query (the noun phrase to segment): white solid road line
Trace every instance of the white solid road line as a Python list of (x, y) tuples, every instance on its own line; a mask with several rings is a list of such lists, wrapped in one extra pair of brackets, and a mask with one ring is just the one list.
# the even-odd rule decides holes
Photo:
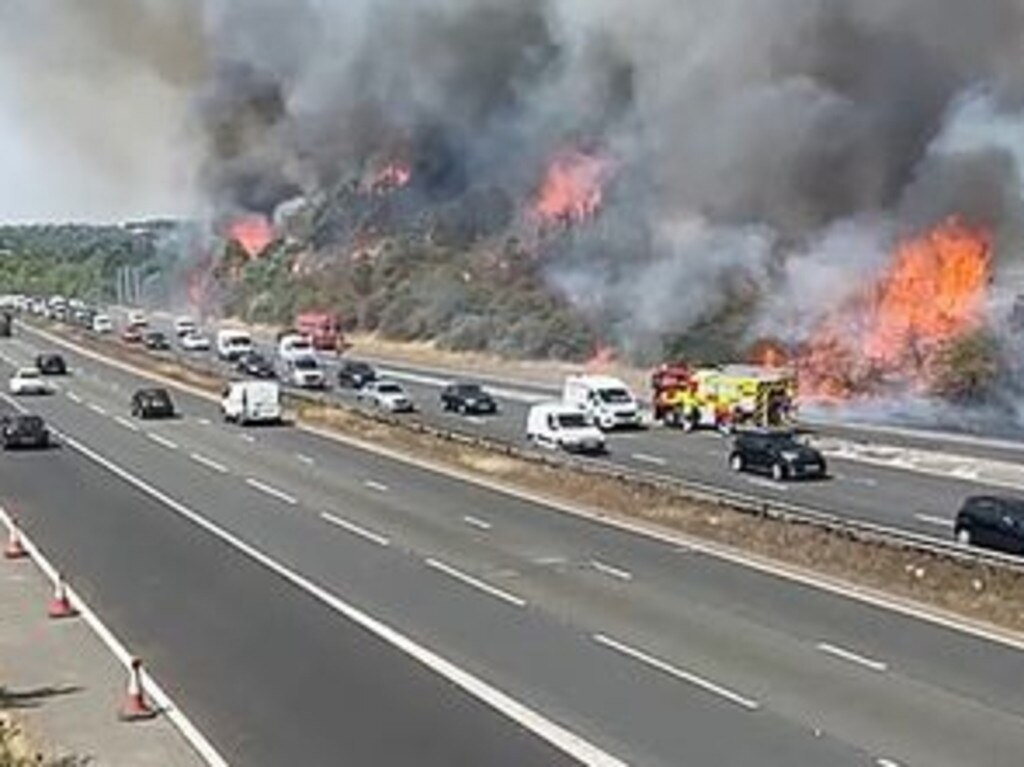
[(72, 401), (78, 404), (81, 404), (82, 400), (80, 396), (74, 391), (68, 390), (65, 395)]
[(219, 473), (225, 474), (229, 472), (227, 467), (199, 453), (192, 452), (189, 457), (196, 462), (201, 464)]
[(147, 432), (146, 435), (149, 439), (156, 443), (161, 445), (167, 449), (174, 450), (178, 449), (178, 444), (170, 440), (155, 432)]
[(296, 505), (298, 502), (296, 498), (270, 485), (264, 483), (257, 479), (249, 477), (245, 479), (246, 484), (253, 488), (284, 502), (289, 505)]
[(592, 636), (595, 642), (671, 676), (693, 685), (751, 711), (759, 709), (760, 705), (757, 701), (737, 693), (714, 682), (672, 665), (664, 661), (603, 634), (596, 634)]
[(627, 581), (631, 581), (633, 577), (632, 573), (624, 569), (613, 566), (600, 561), (601, 560), (591, 559), (590, 564), (593, 569), (601, 573), (620, 580)]
[(668, 464), (668, 460), (664, 458), (644, 453), (634, 453), (630, 456), (636, 461), (658, 466), (664, 466)]
[(315, 465), (315, 459), (310, 456), (300, 453), (296, 453), (295, 457), (299, 461), (307, 465)]
[(527, 601), (522, 598), (487, 583), (477, 578), (434, 558), (429, 558), (425, 560), (428, 566), (464, 584), (505, 602), (517, 607), (522, 608), (527, 605)]
[(887, 671), (888, 665), (884, 662), (869, 658), (841, 647), (825, 642), (820, 642), (814, 647), (821, 652), (834, 657), (863, 667), (878, 673)]
[(319, 515), (324, 521), (380, 546), (385, 547), (390, 546), (390, 540), (386, 537), (369, 530), (349, 521), (327, 512), (323, 512)]
[(136, 432), (140, 431), (139, 426), (128, 419), (122, 416), (118, 416), (114, 418), (116, 423), (129, 430)]
[(388, 492), (389, 488), (386, 484), (372, 480), (367, 480), (362, 484), (368, 488), (380, 492)]
[[(353, 605), (188, 507), (70, 436), (64, 435), (65, 442), (74, 449), (259, 564), (278, 575), (344, 617), (368, 631), (466, 692), (588, 767), (628, 767), (628, 764), (502, 691)], [(172, 706), (169, 713), (172, 717), (177, 710)], [(208, 762), (217, 767), (225, 762)]]
[(954, 520), (952, 519), (919, 513), (914, 515), (915, 520), (928, 524), (942, 527), (948, 530), (954, 526)]
[(462, 518), (465, 523), (470, 526), (482, 530), (487, 531), (492, 529), (492, 524), (476, 517), (467, 515)]
[[(142, 671), (143, 688), (150, 696), (161, 714), (167, 716), (172, 724), (208, 767), (228, 767), (228, 763), (211, 743), (164, 690), (145, 667)], [(68, 599), (79, 615), (120, 664), (127, 669), (135, 657), (102, 621), (71, 585), (65, 585)], [(23, 546), (37, 566), (50, 581), (57, 580), (58, 570), (40, 551), (23, 530), (19, 530), (21, 541)], [(0, 520), (10, 531), (13, 521), (6, 510), (0, 507)]]
[(94, 403), (89, 403), (88, 408), (99, 415), (107, 415), (107, 411), (103, 407), (98, 404)]

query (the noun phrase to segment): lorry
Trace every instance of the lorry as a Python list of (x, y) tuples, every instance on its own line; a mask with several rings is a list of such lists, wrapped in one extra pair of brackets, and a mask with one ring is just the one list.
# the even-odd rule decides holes
[(782, 427), (791, 424), (795, 415), (796, 377), (789, 369), (748, 365), (730, 365), (693, 368), (682, 361), (663, 365), (652, 374), (653, 406), (655, 420), (690, 431), (700, 428), (713, 428), (727, 433), (739, 426)]
[(282, 418), (282, 410), (280, 398), (280, 387), (276, 381), (246, 380), (244, 381), (232, 381), (226, 384), (222, 393), (221, 408), (224, 420), (244, 425), (255, 423), (279, 423)]
[(309, 311), (297, 314), (294, 323), (294, 330), (299, 334), (309, 338), (315, 349), (325, 351), (344, 351), (344, 339), (341, 326), (341, 318), (335, 313), (323, 311)]
[(638, 427), (642, 425), (642, 417), (639, 404), (627, 385), (617, 378), (601, 375), (571, 375), (565, 379), (562, 398), (563, 402), (587, 414), (600, 429), (609, 430), (621, 427)]

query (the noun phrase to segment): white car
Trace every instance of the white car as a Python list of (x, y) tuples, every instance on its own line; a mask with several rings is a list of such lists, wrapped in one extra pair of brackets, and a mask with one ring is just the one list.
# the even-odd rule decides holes
[(211, 347), (210, 340), (205, 336), (197, 332), (193, 331), (181, 335), (179, 342), (183, 350), (188, 351), (208, 351)]
[(372, 381), (357, 392), (357, 399), (361, 401), (367, 401), (375, 407), (394, 413), (401, 412), (412, 412), (416, 409), (413, 401), (398, 383), (388, 380)]
[(326, 387), (326, 377), (323, 369), (314, 356), (301, 356), (290, 361), (287, 365), (287, 379), (297, 387), (307, 389), (321, 389)]
[(101, 334), (108, 334), (113, 332), (114, 326), (111, 317), (105, 314), (97, 314), (93, 319), (92, 328), (94, 332)]
[(190, 334), (197, 333), (198, 327), (195, 321), (191, 318), (187, 316), (179, 316), (174, 321), (174, 326), (175, 334), (180, 337)]
[(593, 418), (575, 406), (562, 402), (538, 403), (530, 408), (528, 413), (526, 435), (529, 441), (541, 447), (564, 450), (568, 452), (598, 454), (605, 452), (606, 446), (604, 434), (595, 424)]
[(9, 391), (15, 395), (37, 394), (41, 395), (52, 393), (53, 388), (43, 377), (38, 368), (19, 368), (9, 382)]

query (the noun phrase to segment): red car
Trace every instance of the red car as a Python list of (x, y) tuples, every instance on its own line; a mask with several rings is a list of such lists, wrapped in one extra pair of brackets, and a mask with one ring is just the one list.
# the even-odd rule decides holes
[(121, 340), (126, 343), (135, 344), (141, 343), (143, 339), (142, 328), (134, 325), (129, 325), (124, 328), (121, 334)]

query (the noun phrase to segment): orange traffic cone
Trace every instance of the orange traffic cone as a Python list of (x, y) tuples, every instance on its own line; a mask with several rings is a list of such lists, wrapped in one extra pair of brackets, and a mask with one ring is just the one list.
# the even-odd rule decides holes
[(146, 699), (143, 688), (141, 671), (142, 667), (141, 660), (136, 658), (131, 660), (126, 698), (117, 714), (122, 721), (137, 721), (155, 718), (157, 712)]
[(10, 519), (8, 542), (4, 552), (4, 557), (8, 559), (20, 559), (26, 557), (27, 553), (22, 543), (17, 519)]
[(72, 605), (68, 596), (65, 582), (62, 576), (58, 573), (55, 579), (54, 594), (48, 608), (48, 616), (53, 619), (60, 619), (73, 617), (77, 615), (77, 612)]

